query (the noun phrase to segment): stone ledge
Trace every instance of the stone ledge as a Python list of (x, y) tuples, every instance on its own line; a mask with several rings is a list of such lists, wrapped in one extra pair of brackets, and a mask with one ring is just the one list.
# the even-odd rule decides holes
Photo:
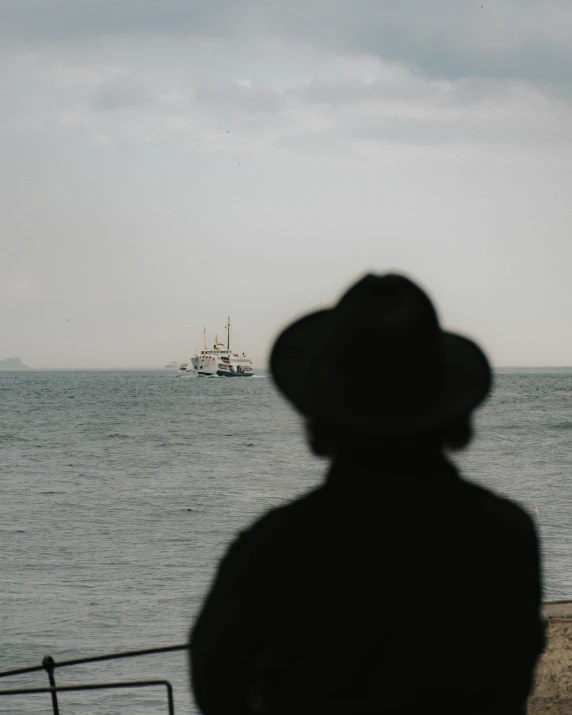
[(559, 601), (557, 602), (551, 602), (543, 604), (543, 611), (547, 617), (552, 618), (559, 617), (572, 618), (572, 601)]
[(535, 687), (528, 702), (528, 715), (570, 715), (572, 711), (572, 601), (543, 603), (543, 612), (548, 621), (547, 628), (547, 646), (537, 666), (535, 678)]

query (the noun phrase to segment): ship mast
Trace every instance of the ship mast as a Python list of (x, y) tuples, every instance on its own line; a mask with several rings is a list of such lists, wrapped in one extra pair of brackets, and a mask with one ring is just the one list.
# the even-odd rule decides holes
[(230, 350), (230, 329), (231, 325), (230, 321), (230, 317), (228, 317), (227, 324), (227, 350), (231, 351)]
[(207, 350), (206, 337), (206, 325), (204, 328), (204, 354), (206, 355)]

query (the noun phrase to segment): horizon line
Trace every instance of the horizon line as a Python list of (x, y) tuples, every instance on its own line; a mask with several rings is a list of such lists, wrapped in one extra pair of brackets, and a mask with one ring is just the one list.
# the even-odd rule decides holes
[[(153, 366), (115, 365), (106, 367), (98, 366), (63, 366), (41, 367), (29, 367), (31, 366), (9, 368), (0, 366), (0, 371), (7, 372), (30, 371), (109, 371), (118, 370), (141, 371), (179, 372), (179, 369)], [(546, 364), (542, 365), (535, 365), (517, 364), (515, 365), (503, 365), (491, 366), (492, 371), (511, 369), (511, 370), (520, 369), (532, 370), (547, 369), (572, 369), (572, 364), (568, 365), (563, 364), (553, 365)], [(254, 370), (270, 370), (269, 365), (253, 365)]]

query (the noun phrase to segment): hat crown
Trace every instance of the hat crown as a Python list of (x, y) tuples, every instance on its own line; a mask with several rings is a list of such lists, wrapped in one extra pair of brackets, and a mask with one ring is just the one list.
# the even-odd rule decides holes
[(334, 309), (337, 319), (331, 323), (331, 331), (320, 347), (318, 360), (323, 370), (326, 364), (336, 369), (344, 369), (348, 362), (348, 354), (367, 359), (366, 371), (373, 366), (377, 377), (376, 382), (388, 383), (383, 389), (388, 396), (394, 386), (403, 397), (405, 385), (395, 385), (396, 379), (407, 375), (410, 386), (425, 383), (426, 389), (429, 376), (436, 376), (441, 359), (440, 350), (440, 331), (436, 313), (430, 300), (422, 290), (406, 278), (394, 275), (382, 276), (368, 275), (352, 287), (341, 299)]

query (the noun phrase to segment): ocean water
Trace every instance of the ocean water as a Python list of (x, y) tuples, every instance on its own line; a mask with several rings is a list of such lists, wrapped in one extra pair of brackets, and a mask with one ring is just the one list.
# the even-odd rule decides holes
[[(232, 537), (266, 510), (306, 491), (320, 482), (327, 464), (312, 457), (305, 446), (301, 421), (276, 392), (268, 376), (237, 380), (184, 377), (167, 370), (159, 372), (0, 372), (0, 671), (39, 663), (47, 653), (60, 660), (115, 651), (184, 643), (220, 558)], [(546, 600), (572, 599), (572, 484), (572, 371), (541, 372), (507, 372), (496, 376), (494, 393), (477, 415), (475, 440), (469, 449), (454, 458), (465, 476), (518, 501), (529, 512), (537, 503), (540, 513), (536, 520), (542, 545)], [(58, 684), (167, 677), (174, 685), (176, 713), (195, 713), (189, 687), (186, 657), (179, 653), (65, 668), (56, 672)], [(104, 715), (167, 713), (166, 698), (162, 688), (131, 691), (76, 692), (59, 695), (61, 715)], [(52, 711), (49, 695), (0, 696), (0, 713), (49, 715)], [(48, 684), (45, 672), (0, 680), (0, 689)]]

